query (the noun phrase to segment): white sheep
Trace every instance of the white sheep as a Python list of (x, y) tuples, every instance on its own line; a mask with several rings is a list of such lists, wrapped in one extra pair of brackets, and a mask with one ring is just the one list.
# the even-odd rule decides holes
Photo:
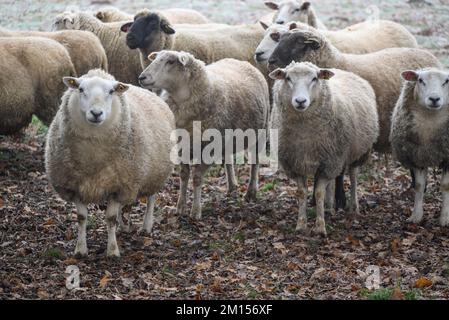
[[(321, 30), (321, 32), (333, 45), (343, 53), (364, 54), (379, 51), (387, 48), (402, 47), (416, 48), (418, 45), (414, 36), (403, 26), (395, 22), (384, 20), (378, 20), (376, 21), (368, 21), (350, 26), (344, 29), (335, 31)], [(269, 26), (261, 21), (261, 24), (266, 31), (263, 39), (256, 50), (255, 57), (259, 63), (263, 63), (267, 61), (280, 41), (281, 36), (291, 30), (306, 31), (314, 28), (300, 22), (290, 22), (284, 25), (274, 24)]]
[(64, 200), (75, 202), (78, 218), (78, 238), (74, 254), (87, 255), (86, 234), (87, 217), (88, 213), (87, 204), (107, 202), (106, 216), (108, 233), (107, 256), (119, 256), (120, 252), (116, 241), (116, 220), (123, 205), (131, 204), (139, 197), (148, 197), (143, 227), (144, 232), (152, 232), (155, 195), (164, 185), (173, 168), (170, 156), (173, 146), (170, 136), (174, 126), (174, 117), (166, 103), (149, 91), (116, 81), (114, 77), (96, 68), (80, 78), (65, 77), (64, 82), (69, 89), (65, 93), (59, 110), (48, 132), (45, 154), (46, 173), (49, 181), (56, 191)]
[(10, 37), (2, 37), (0, 43), (0, 134), (12, 134), (27, 126), (30, 123), (33, 113), (48, 126), (56, 114), (65, 86), (61, 80), (63, 76), (70, 75), (75, 77), (76, 73), (70, 57), (66, 49), (56, 41), (38, 37), (26, 37), (22, 38)]
[(441, 65), (437, 58), (427, 51), (414, 48), (391, 48), (368, 54), (359, 55), (342, 53), (319, 31), (315, 29), (304, 31), (291, 31), (283, 35), (278, 45), (269, 59), (270, 66), (284, 67), (294, 61), (301, 62), (310, 61), (322, 68), (335, 68), (352, 72), (368, 81), (376, 93), (380, 125), (379, 141), (375, 144), (375, 150), (384, 153), (391, 151), (389, 140), (391, 115), (402, 87), (401, 72), (408, 69), (418, 69), (428, 67), (440, 67)]
[(404, 71), (401, 76), (406, 80), (392, 116), (391, 141), (394, 156), (407, 168), (414, 172), (415, 179), (415, 200), (413, 213), (409, 220), (413, 223), (420, 223), (423, 218), (423, 198), (425, 190), (428, 167), (439, 167), (443, 169), (440, 188), (443, 194), (443, 202), (440, 219), (441, 226), (449, 226), (449, 101), (449, 72), (433, 68), (414, 71)]
[(55, 32), (25, 31), (12, 31), (0, 28), (0, 37), (27, 37), (31, 36), (36, 37), (45, 37), (56, 41), (63, 45), (67, 49), (75, 68), (77, 74), (80, 75), (87, 73), (91, 69), (101, 68), (106, 71), (108, 70), (108, 64), (105, 51), (101, 43), (97, 37), (91, 33), (86, 31), (72, 30), (67, 30)]
[[(177, 128), (187, 130), (193, 137), (193, 121), (201, 121), (202, 130), (213, 129), (218, 130), (225, 138), (225, 129), (253, 130), (266, 129), (269, 106), (269, 96), (267, 84), (262, 74), (249, 63), (232, 59), (224, 59), (206, 66), (203, 62), (187, 52), (163, 51), (158, 53), (154, 53), (148, 58), (153, 62), (145, 69), (140, 78), (141, 84), (144, 88), (163, 90), (163, 98), (167, 101), (175, 115)], [(201, 216), (201, 193), (203, 176), (210, 166), (201, 161), (200, 165), (192, 165), (193, 177), (194, 199), (191, 214), (199, 220)], [(177, 207), (179, 213), (183, 213), (186, 209), (187, 186), (190, 173), (190, 165), (183, 163), (181, 171), (181, 190)], [(250, 180), (246, 196), (246, 200), (255, 200), (258, 187), (258, 164), (252, 164)], [(231, 193), (236, 190), (236, 182), (232, 164), (227, 164), (228, 190)], [(227, 143), (223, 137), (223, 147)], [(242, 151), (236, 148), (234, 152)]]
[(350, 213), (359, 214), (357, 195), (357, 177), (358, 169), (367, 159), (373, 145), (377, 139), (379, 132), (375, 94), (368, 82), (351, 73), (335, 69), (329, 70), (321, 69), (310, 63), (292, 63), (284, 69), (277, 69), (269, 75), (276, 80), (273, 90), (274, 103), (278, 113), (279, 120), (279, 163), (290, 178), (297, 180), (298, 188), (299, 214), (296, 230), (301, 231), (307, 230), (307, 176), (315, 176), (316, 211), (317, 215), (315, 231), (321, 235), (326, 235), (324, 212), (325, 192), (332, 181), (348, 168), (350, 173), (351, 183)]
[(327, 28), (321, 20), (317, 16), (310, 2), (303, 2), (296, 0), (285, 0), (278, 3), (271, 1), (266, 1), (265, 5), (269, 8), (277, 11), (275, 16), (273, 17), (273, 21), (277, 24), (285, 24), (292, 21), (297, 21), (302, 22), (320, 30), (326, 30)]

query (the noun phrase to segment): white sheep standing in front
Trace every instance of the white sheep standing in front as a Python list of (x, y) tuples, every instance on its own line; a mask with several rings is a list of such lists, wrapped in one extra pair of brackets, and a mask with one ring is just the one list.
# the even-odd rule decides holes
[(331, 182), (345, 170), (349, 169), (351, 181), (351, 190), (350, 213), (359, 214), (357, 195), (357, 178), (358, 168), (367, 160), (373, 145), (376, 141), (379, 133), (378, 118), (375, 94), (368, 82), (352, 73), (334, 69), (329, 70), (321, 69), (310, 63), (292, 63), (283, 69), (277, 69), (269, 75), (276, 80), (273, 90), (274, 103), (279, 117), (279, 162), (288, 176), (297, 181), (298, 187), (299, 215), (296, 230), (301, 231), (307, 230), (307, 176), (314, 176), (317, 180), (315, 184), (316, 208), (317, 215), (315, 231), (321, 235), (326, 235), (324, 212), (325, 193), (330, 191)]
[(132, 204), (138, 197), (148, 197), (143, 227), (144, 231), (151, 232), (153, 224), (153, 215), (156, 193), (163, 187), (173, 168), (170, 156), (173, 146), (170, 136), (174, 126), (174, 117), (167, 104), (154, 94), (146, 90), (118, 82), (110, 75), (101, 70), (97, 69), (80, 78), (66, 77), (63, 82), (70, 88), (64, 95), (60, 108), (49, 130), (46, 146), (46, 170), (49, 181), (56, 191), (64, 200), (75, 202), (78, 218), (78, 238), (74, 254), (87, 255), (86, 230), (88, 211), (86, 204), (108, 202), (106, 216), (108, 235), (107, 256), (119, 256), (120, 252), (116, 240), (116, 221), (123, 205)]
[[(193, 121), (201, 121), (201, 130), (213, 129), (219, 131), (223, 140), (222, 147), (231, 141), (226, 141), (225, 131), (229, 129), (245, 131), (249, 129), (266, 129), (269, 107), (269, 95), (267, 82), (262, 74), (247, 62), (230, 59), (224, 59), (206, 66), (204, 62), (185, 52), (164, 51), (152, 54), (147, 58), (152, 62), (143, 72), (139, 80), (144, 88), (164, 90), (162, 96), (167, 101), (175, 115), (176, 127), (187, 130), (193, 138)], [(201, 164), (192, 166), (193, 177), (194, 197), (191, 214), (197, 219), (201, 219), (201, 195), (203, 176), (210, 166), (201, 161)], [(178, 204), (178, 213), (183, 214), (186, 209), (187, 187), (190, 174), (190, 164), (182, 163), (181, 168), (181, 188)], [(255, 200), (258, 187), (258, 164), (252, 163), (251, 168), (251, 175), (247, 193), (245, 197), (248, 201)], [(231, 160), (225, 156), (228, 185), (228, 190), (231, 194), (236, 190), (237, 185)], [(236, 148), (234, 152), (243, 151)]]
[(404, 71), (401, 76), (406, 80), (399, 99), (395, 107), (392, 118), (392, 126), (390, 138), (394, 155), (406, 168), (411, 169), (415, 176), (415, 200), (413, 213), (408, 222), (419, 223), (423, 220), (423, 198), (425, 190), (428, 167), (441, 167), (443, 171), (440, 188), (443, 194), (443, 202), (440, 219), (441, 226), (449, 226), (449, 72), (433, 68), (429, 68), (416, 71)]

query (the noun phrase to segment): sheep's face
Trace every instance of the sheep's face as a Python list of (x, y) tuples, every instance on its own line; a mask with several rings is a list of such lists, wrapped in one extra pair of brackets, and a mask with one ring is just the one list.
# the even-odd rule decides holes
[(316, 64), (320, 64), (319, 57), (319, 51), (322, 46), (320, 38), (314, 36), (310, 32), (296, 31), (291, 31), (282, 35), (278, 45), (274, 50), (268, 61), (270, 70), (272, 70), (276, 67), (285, 67), (293, 61), (301, 62), (304, 61), (308, 61)]
[(408, 81), (415, 82), (415, 98), (419, 105), (431, 110), (439, 110), (449, 105), (449, 73), (440, 70), (432, 69), (427, 70), (411, 71), (406, 71), (401, 74), (403, 78)]
[(151, 13), (151, 14), (136, 16), (134, 22), (125, 23), (121, 28), (122, 31), (127, 33), (126, 42), (130, 49), (144, 49), (150, 52), (158, 51), (162, 49), (164, 44), (163, 40), (166, 35), (171, 35), (175, 33), (175, 31), (166, 19), (162, 18), (157, 13)]
[(275, 19), (275, 23), (280, 24), (285, 24), (292, 21), (299, 21), (304, 23), (308, 23), (308, 17), (311, 4), (310, 2), (290, 1), (283, 1), (278, 3), (269, 1), (264, 4), (271, 9), (278, 11), (277, 15)]
[(283, 82), (281, 90), (284, 96), (291, 97), (291, 104), (295, 110), (302, 112), (306, 111), (312, 105), (314, 101), (320, 97), (322, 81), (329, 80), (334, 74), (332, 71), (324, 69), (320, 69), (314, 65), (309, 63), (293, 63), (284, 69), (277, 69), (270, 74), (270, 78)]
[(186, 75), (185, 67), (190, 58), (190, 56), (184, 52), (166, 51), (151, 53), (148, 57), (151, 63), (141, 74), (139, 78), (139, 82), (141, 86), (147, 89), (165, 90), (170, 91), (171, 88), (178, 87), (177, 84), (182, 83)]
[(282, 35), (288, 31), (288, 27), (274, 24), (269, 27), (263, 24), (264, 28), (266, 27), (266, 29), (264, 37), (257, 48), (255, 54), (255, 61), (258, 63), (263, 63), (267, 62), (274, 50), (277, 46), (279, 42)]
[(72, 103), (71, 106), (77, 110), (71, 110), (73, 114), (86, 121), (90, 124), (95, 126), (99, 126), (108, 121), (112, 116), (118, 112), (119, 104), (114, 104), (114, 98), (128, 90), (129, 86), (116, 81), (107, 80), (99, 77), (85, 78), (81, 78), (65, 77), (63, 80), (67, 87), (74, 90), (79, 103)]
[(75, 30), (79, 29), (79, 24), (76, 18), (74, 13), (70, 12), (65, 12), (56, 16), (53, 23), (52, 28), (53, 31), (64, 30)]

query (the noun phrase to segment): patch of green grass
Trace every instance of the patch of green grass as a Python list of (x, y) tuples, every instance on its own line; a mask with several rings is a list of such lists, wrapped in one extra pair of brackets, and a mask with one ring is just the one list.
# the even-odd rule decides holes
[(36, 133), (39, 135), (45, 135), (48, 131), (48, 127), (43, 123), (34, 115), (33, 115), (32, 119), (31, 124), (35, 129), (36, 127)]
[(234, 234), (233, 239), (234, 237), (234, 240), (240, 241), (244, 241), (246, 237), (244, 233), (242, 232), (236, 232), (238, 233)]
[(247, 292), (247, 297), (248, 299), (252, 299), (253, 300), (258, 299), (259, 295), (260, 296), (259, 292), (252, 287), (248, 285), (246, 286)]
[(63, 251), (59, 248), (49, 248), (42, 253), (42, 255), (45, 259), (54, 260), (59, 260), (64, 259), (65, 255)]
[[(394, 290), (393, 288), (381, 288), (373, 291), (365, 288), (363, 289), (362, 289), (358, 292), (358, 296), (363, 299), (370, 300), (391, 300), (393, 296)], [(404, 300), (419, 300), (421, 299), (421, 295), (420, 291), (416, 289), (411, 289), (413, 290), (406, 291), (402, 291), (402, 294), (404, 298)]]
[(421, 295), (420, 291), (416, 289), (412, 289), (412, 290), (404, 292), (404, 298), (407, 300), (419, 300), (421, 299)]
[(172, 268), (168, 266), (164, 266), (161, 271), (162, 271), (162, 273), (171, 275), (175, 274), (175, 272)]
[(208, 246), (209, 250), (213, 251), (221, 249), (221, 250), (225, 250), (225, 251), (230, 248), (230, 244), (226, 242), (221, 240), (217, 240), (217, 241), (210, 242)]
[(264, 185), (261, 190), (261, 191), (265, 193), (271, 191), (275, 190), (276, 186), (277, 186), (277, 182), (275, 181), (271, 182), (269, 182)]

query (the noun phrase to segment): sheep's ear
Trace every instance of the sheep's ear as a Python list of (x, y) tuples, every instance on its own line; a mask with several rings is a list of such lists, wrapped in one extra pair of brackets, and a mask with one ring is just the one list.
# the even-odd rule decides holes
[(262, 26), (264, 30), (267, 30), (269, 27), (267, 24), (262, 21), (259, 21), (260, 25)]
[(154, 62), (152, 61), (156, 60), (157, 57), (159, 52), (152, 52), (152, 53), (148, 55), (147, 59), (151, 62)]
[(168, 21), (164, 19), (162, 19), (160, 25), (161, 28), (163, 32), (165, 32), (167, 34), (175, 34), (175, 31)]
[(319, 40), (315, 38), (309, 38), (305, 40), (304, 43), (309, 45), (312, 49), (316, 50), (320, 48), (321, 46), (321, 44)]
[(119, 95), (123, 94), (125, 92), (129, 89), (129, 85), (123, 84), (125, 83), (117, 82), (114, 87), (114, 92), (118, 94)]
[(291, 24), (290, 22), (289, 29), (289, 30), (293, 30), (298, 28), (298, 27), (297, 23), (293, 22)]
[(98, 11), (95, 16), (96, 16), (96, 18), (102, 21), (103, 21), (104, 17), (105, 17), (103, 12), (102, 11)]
[(284, 80), (286, 78), (286, 74), (285, 70), (278, 68), (269, 74), (269, 76), (271, 79), (278, 80)]
[(309, 2), (304, 2), (301, 6), (300, 10), (306, 11), (307, 10), (311, 7), (311, 3)]
[(270, 1), (265, 1), (264, 4), (269, 8), (273, 10), (277, 10), (279, 9), (279, 5), (277, 3)]
[(80, 80), (74, 77), (64, 77), (63, 80), (64, 84), (69, 88), (74, 89), (78, 89), (80, 85), (79, 81)]
[(414, 71), (409, 70), (407, 71), (403, 71), (401, 75), (404, 80), (412, 82), (416, 82), (417, 81), (419, 77), (418, 73)]
[(318, 78), (322, 80), (328, 80), (332, 78), (335, 74), (335, 73), (331, 71), (326, 69), (321, 69), (318, 74)]
[(129, 30), (133, 24), (133, 22), (128, 22), (121, 26), (120, 30), (125, 33), (128, 33)]

